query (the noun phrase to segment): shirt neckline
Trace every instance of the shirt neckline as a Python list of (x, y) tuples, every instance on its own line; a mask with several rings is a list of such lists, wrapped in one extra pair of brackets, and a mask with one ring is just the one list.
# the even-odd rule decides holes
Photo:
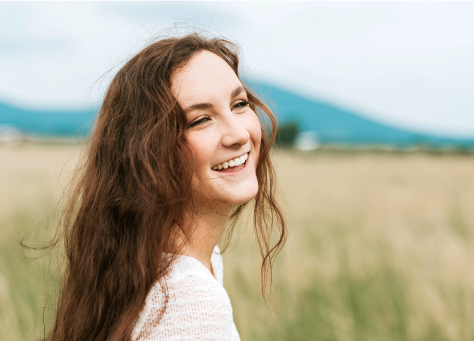
[[(184, 257), (193, 261), (199, 264), (199, 266), (206, 270), (216, 281), (218, 281), (216, 276), (215, 275), (215, 268), (212, 261), (212, 257), (211, 260), (211, 264), (212, 272), (203, 264), (197, 259), (191, 256), (183, 255), (179, 254), (176, 256), (180, 257)], [(213, 271), (214, 273), (214, 274), (212, 273)]]

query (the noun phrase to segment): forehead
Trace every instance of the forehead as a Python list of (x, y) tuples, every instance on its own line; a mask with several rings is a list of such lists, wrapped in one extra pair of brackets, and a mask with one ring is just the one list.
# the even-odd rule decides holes
[(187, 64), (182, 68), (176, 70), (171, 76), (171, 91), (175, 97), (182, 106), (192, 104), (196, 102), (210, 102), (229, 97), (231, 93), (236, 87), (241, 86), (241, 83), (231, 67), (220, 57), (208, 51), (201, 51), (191, 58)]

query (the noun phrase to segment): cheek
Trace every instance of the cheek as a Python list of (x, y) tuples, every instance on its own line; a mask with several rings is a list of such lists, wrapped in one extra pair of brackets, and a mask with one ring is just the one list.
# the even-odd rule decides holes
[(250, 134), (250, 137), (254, 145), (255, 150), (258, 156), (260, 149), (262, 134), (261, 126), (258, 118), (255, 113), (251, 118), (248, 126), (248, 130)]
[(200, 134), (197, 134), (187, 139), (192, 151), (197, 173), (199, 174), (200, 172), (205, 170), (209, 163), (211, 159), (212, 155), (212, 151), (215, 147), (212, 142), (209, 136), (197, 136)]

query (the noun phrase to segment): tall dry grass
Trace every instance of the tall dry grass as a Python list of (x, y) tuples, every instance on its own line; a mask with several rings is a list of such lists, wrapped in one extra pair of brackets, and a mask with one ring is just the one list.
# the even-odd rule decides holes
[[(274, 267), (274, 286), (268, 309), (260, 294), (259, 257), (251, 230), (243, 221), (234, 235), (231, 246), (224, 255), (225, 285), (232, 302), (236, 324), (243, 340), (474, 340), (474, 234), (474, 157), (453, 155), (341, 153), (292, 154), (288, 152), (276, 152), (275, 158), (291, 234), (288, 244), (278, 258)], [(18, 242), (33, 225), (27, 239), (31, 242), (45, 241), (52, 231), (45, 228), (54, 224), (56, 203), (61, 192), (61, 187), (80, 151), (80, 147), (24, 145), (13, 149), (1, 146), (0, 154), (0, 340), (30, 340), (41, 335), (54, 316), (54, 312), (41, 307), (53, 308), (58, 279), (58, 259), (49, 254), (37, 260), (26, 258)], [(68, 160), (61, 179), (58, 183), (58, 174)]]
[(49, 253), (24, 249), (19, 245), (22, 240), (32, 246), (39, 247), (44, 246), (54, 233), (58, 210), (57, 204), (66, 180), (71, 174), (81, 148), (68, 145), (43, 145), (25, 144), (14, 148), (0, 146), (0, 301), (0, 340), (32, 340), (43, 335), (54, 317), (54, 309), (61, 264), (57, 253)]
[(270, 340), (474, 340), (474, 210), (474, 158), (458, 156), (385, 154), (332, 154), (294, 155), (279, 152), (277, 159), (291, 232), (290, 240), (275, 265), (275, 285), (270, 313), (258, 296), (258, 268), (254, 244), (244, 232), (239, 242), (225, 258), (228, 270), (225, 284), (232, 300), (235, 316), (243, 339)]

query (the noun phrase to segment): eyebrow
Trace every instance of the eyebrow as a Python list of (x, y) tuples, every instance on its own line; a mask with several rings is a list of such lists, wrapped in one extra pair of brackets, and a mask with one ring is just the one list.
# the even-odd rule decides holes
[[(190, 106), (183, 110), (186, 114), (194, 110), (203, 110), (213, 108), (213, 105), (210, 103), (198, 103)], [(231, 99), (233, 99), (246, 90), (241, 86), (236, 87), (231, 93)]]

